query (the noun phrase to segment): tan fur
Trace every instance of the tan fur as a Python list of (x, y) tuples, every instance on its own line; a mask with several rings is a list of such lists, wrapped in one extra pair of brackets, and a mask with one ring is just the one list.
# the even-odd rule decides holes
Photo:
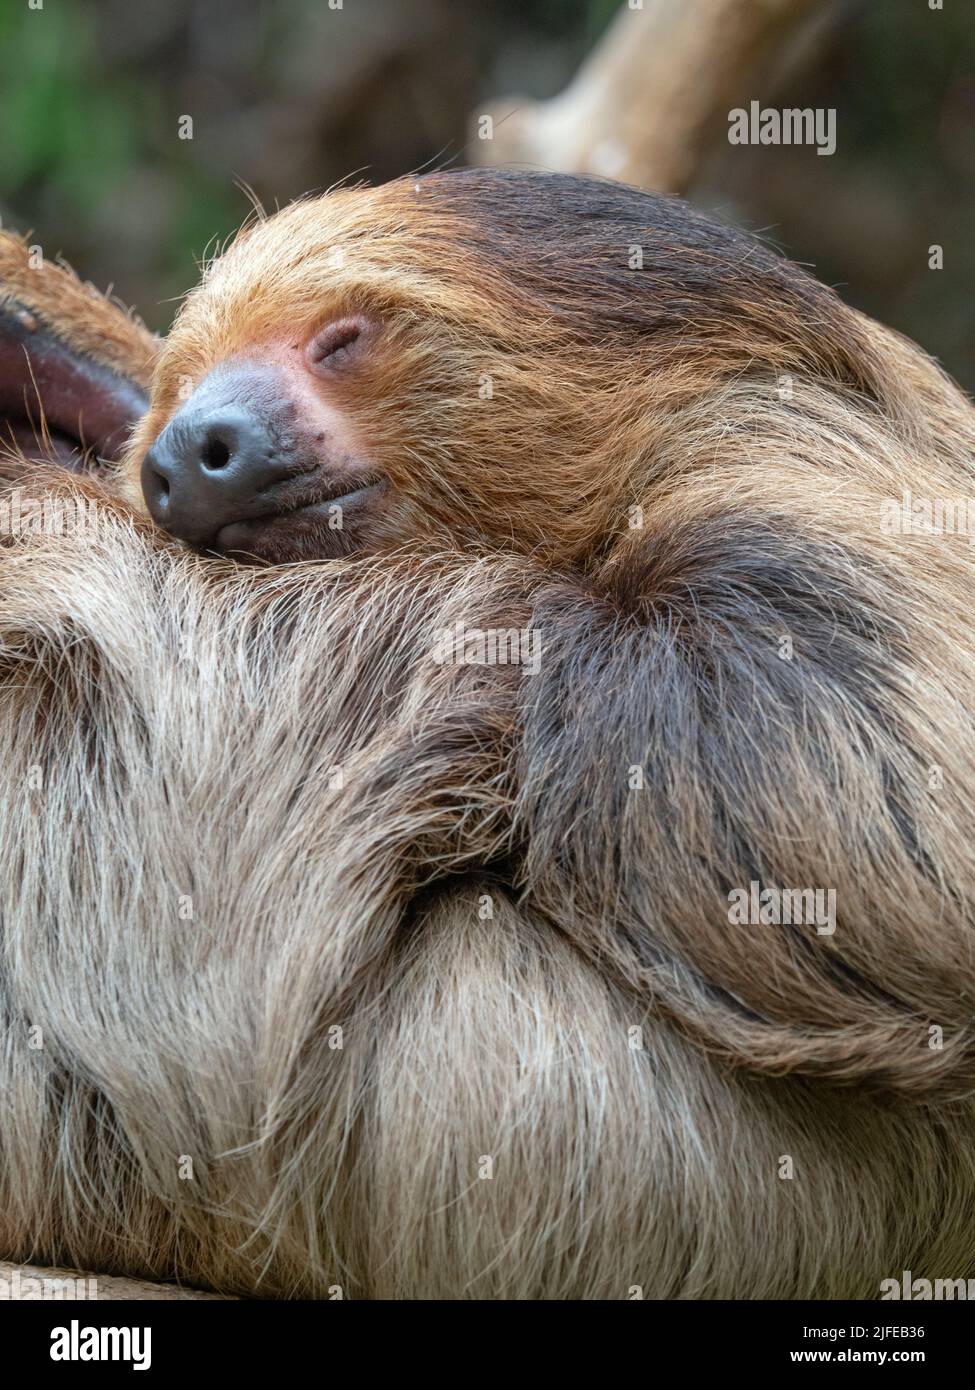
[[(490, 224), (511, 188), (480, 175), (334, 194), (255, 227), (214, 269), (173, 332), (128, 463), (129, 479), (188, 381), (290, 326), (296, 335), (353, 306), (380, 313), (389, 335), (346, 399), (401, 496), (401, 548), (328, 564), (246, 569), (181, 550), (115, 503), (96, 534), (24, 537), (0, 553), (0, 851), (12, 885), (3, 909), (0, 1255), (195, 1282), (225, 1291), (418, 1297), (758, 1297), (876, 1296), (885, 1276), (975, 1276), (973, 836), (973, 553), (965, 537), (883, 535), (879, 504), (902, 494), (968, 496), (974, 433), (971, 407), (925, 356), (773, 258), (655, 202), (642, 228), (615, 221), (605, 245), (573, 243), (569, 207), (549, 241), (536, 215), (551, 187), (518, 192), (505, 236)], [(837, 932), (728, 922), (728, 891), (750, 881), (836, 888)], [(545, 643), (541, 672), (431, 662), (435, 634), (454, 624), (538, 627)], [(649, 247), (644, 299), (625, 277), (629, 232)], [(484, 370), (497, 384), (489, 405), (476, 391)], [(626, 526), (630, 503), (644, 506), (643, 529)]]
[[(205, 564), (151, 541), (121, 514), (107, 515), (101, 537), (28, 539), (2, 554), (0, 749), (5, 770), (0, 847), (9, 874), (3, 914), (0, 1248), (5, 1255), (261, 1293), (396, 1297), (626, 1297), (635, 1284), (649, 1297), (876, 1296), (880, 1279), (909, 1267), (918, 1275), (971, 1275), (972, 1107), (910, 1107), (797, 1080), (757, 1080), (717, 1065), (574, 949), (557, 925), (513, 899), (504, 879), (475, 869), (504, 849), (503, 786), (479, 752), (507, 736), (494, 725), (497, 688), (424, 662), (434, 629), (511, 584), (510, 564), (430, 560), (410, 568), (362, 563), (258, 572)], [(342, 766), (345, 787), (328, 791), (326, 774)], [(29, 1026), (43, 1028), (43, 1049), (30, 1049)], [(178, 1178), (182, 1155), (193, 1158), (193, 1179)], [(192, 896), (192, 919), (180, 919), (180, 894)], [(788, 1154), (796, 1177), (778, 1176)]]
[(66, 265), (45, 259), (40, 253), (33, 257), (29, 240), (9, 232), (0, 232), (0, 310), (12, 304), (38, 322), (56, 327), (58, 336), (72, 348), (111, 368), (117, 369), (141, 386), (148, 385), (158, 349), (158, 340), (132, 315), (121, 311), (119, 304), (101, 293), (93, 286), (78, 279)]
[[(830, 291), (762, 246), (672, 201), (584, 179), (466, 172), (330, 193), (249, 228), (189, 298), (161, 357), (151, 404), (126, 461), (131, 497), (140, 460), (178, 402), (218, 363), (255, 355), (282, 334), (297, 344), (328, 319), (365, 311), (383, 323), (382, 342), (328, 393), (356, 427), (366, 457), (390, 477), (399, 510), (390, 539), (494, 547), (532, 555), (522, 598), (549, 651), (540, 678), (522, 689), (524, 737), (515, 820), (525, 846), (525, 885), (595, 958), (671, 1011), (698, 1040), (761, 1068), (874, 1079), (907, 1091), (968, 1093), (974, 1083), (972, 903), (975, 899), (973, 545), (964, 535), (887, 536), (880, 507), (903, 495), (964, 500), (972, 489), (975, 416), (969, 403), (920, 350), (847, 308)], [(729, 931), (728, 893), (753, 881), (835, 890), (842, 922), (837, 934)], [(629, 792), (629, 768), (647, 770), (646, 795)], [(778, 658), (783, 635), (795, 643), (794, 661)], [(628, 529), (628, 506), (644, 511), (641, 529)], [(653, 878), (619, 877), (624, 863)]]

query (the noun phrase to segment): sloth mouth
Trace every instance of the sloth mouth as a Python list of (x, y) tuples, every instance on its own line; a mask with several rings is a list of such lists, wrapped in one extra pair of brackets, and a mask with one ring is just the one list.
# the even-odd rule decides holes
[(238, 559), (250, 558), (266, 562), (304, 558), (330, 558), (348, 554), (355, 550), (363, 527), (383, 504), (389, 489), (388, 480), (377, 474), (338, 482), (325, 492), (318, 491), (313, 500), (292, 503), (221, 527), (207, 548)]

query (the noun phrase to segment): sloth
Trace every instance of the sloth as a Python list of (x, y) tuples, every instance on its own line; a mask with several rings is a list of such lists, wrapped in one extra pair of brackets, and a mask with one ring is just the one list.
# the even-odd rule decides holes
[[(241, 1294), (384, 1297), (875, 1297), (885, 1277), (973, 1275), (972, 627), (968, 538), (932, 521), (935, 501), (968, 496), (972, 408), (930, 360), (755, 241), (667, 199), (587, 179), (477, 172), (336, 191), (250, 227), (210, 269), (162, 347), (106, 303), (21, 272), (25, 249), (0, 240), (0, 420), (11, 435), (10, 476), (34, 486), (37, 457), (86, 475), (43, 473), (48, 494), (99, 501), (98, 528), (5, 535), (0, 558), (0, 855), (10, 874), (0, 913), (0, 1257), (172, 1279)], [(465, 644), (470, 633), (539, 635), (535, 645)], [(131, 431), (151, 371), (148, 411)]]
[(108, 460), (116, 459), (131, 428), (147, 409), (149, 383), (159, 341), (134, 317), (78, 279), (67, 267), (45, 261), (39, 248), (6, 231), (0, 234), (0, 480), (17, 481), (28, 463), (52, 464), (76, 474), (104, 475)]
[(503, 554), (519, 561), (517, 593), (468, 619), (472, 631), (541, 636), (541, 671), (508, 684), (516, 735), (511, 818), (519, 887), (604, 969), (663, 1009), (709, 1049), (763, 1070), (869, 1081), (907, 1092), (965, 1092), (974, 1080), (972, 911), (975, 886), (972, 593), (975, 561), (966, 535), (910, 520), (912, 501), (965, 498), (971, 483), (975, 415), (966, 399), (921, 350), (864, 317), (764, 244), (675, 201), (602, 181), (557, 175), (463, 171), (329, 192), (250, 226), (189, 295), (156, 365), (150, 404), (123, 462), (121, 489), (161, 527), (193, 548), (272, 563), (410, 552)]

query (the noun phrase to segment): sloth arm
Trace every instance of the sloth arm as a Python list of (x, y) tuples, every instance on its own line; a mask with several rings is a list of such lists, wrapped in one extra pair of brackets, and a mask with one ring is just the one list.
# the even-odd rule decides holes
[[(953, 698), (943, 675), (924, 701), (916, 698), (918, 644), (912, 644), (897, 590), (900, 579), (835, 535), (803, 526), (803, 518), (706, 502), (700, 508), (660, 509), (655, 525), (608, 562), (591, 586), (541, 576), (534, 593), (532, 623), (543, 635), (540, 671), (522, 676), (513, 819), (523, 892), (592, 959), (627, 985), (640, 1005), (667, 1013), (707, 1048), (748, 1067), (864, 1081), (919, 1095), (972, 1083), (970, 911), (962, 891), (972, 856), (962, 832), (965, 800), (929, 790), (929, 767), (944, 759), (938, 720)], [(752, 886), (835, 892), (835, 931), (819, 933), (815, 924), (733, 924), (728, 895)], [(971, 785), (972, 769), (955, 768), (957, 786)]]

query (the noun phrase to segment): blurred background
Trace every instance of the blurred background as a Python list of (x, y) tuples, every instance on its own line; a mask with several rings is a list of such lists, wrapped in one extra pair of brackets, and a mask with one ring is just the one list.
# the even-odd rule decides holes
[[(472, 118), (480, 110), (551, 98), (568, 86), (618, 15), (621, 0), (342, 0), (139, 0), (45, 0), (39, 10), (22, 0), (5, 0), (0, 10), (0, 212), (4, 226), (32, 232), (48, 256), (62, 253), (82, 275), (136, 306), (151, 328), (165, 332), (179, 296), (196, 280), (198, 260), (249, 213), (243, 182), (270, 208), (354, 174), (375, 182), (424, 166), (465, 162)], [(690, 200), (767, 236), (862, 308), (920, 341), (967, 387), (975, 391), (975, 334), (969, 300), (975, 280), (975, 5), (954, 0), (933, 11), (927, 0), (822, 0), (802, 4), (754, 66), (745, 61), (729, 94), (768, 105), (830, 107), (837, 110), (838, 152), (826, 159), (809, 148), (729, 146), (727, 108), (696, 136), (693, 172), (677, 181)], [(697, 61), (677, 77), (692, 96), (701, 66)], [(928, 247), (943, 245), (945, 270), (929, 269)], [(193, 139), (179, 139), (180, 116), (193, 117)], [(763, 9), (771, 0), (736, 0)]]

